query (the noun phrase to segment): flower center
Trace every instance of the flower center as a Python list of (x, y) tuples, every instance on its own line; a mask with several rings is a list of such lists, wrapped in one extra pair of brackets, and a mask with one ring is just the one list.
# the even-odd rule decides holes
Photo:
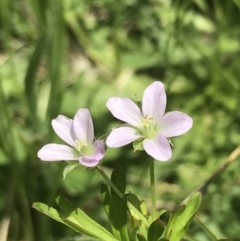
[(153, 122), (153, 118), (148, 116), (146, 116), (142, 118), (142, 121), (140, 125), (140, 133), (147, 139), (151, 139), (155, 137), (158, 130), (157, 124)]
[(81, 156), (86, 155), (90, 155), (94, 153), (92, 145), (89, 145), (86, 140), (75, 140), (76, 145), (76, 149), (79, 155)]

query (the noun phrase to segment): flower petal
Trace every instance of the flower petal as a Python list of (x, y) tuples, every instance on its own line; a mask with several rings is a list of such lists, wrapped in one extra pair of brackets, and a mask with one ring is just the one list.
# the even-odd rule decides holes
[(169, 137), (178, 136), (183, 134), (189, 130), (192, 126), (193, 125), (193, 121), (191, 117), (186, 114), (179, 111), (171, 111), (173, 112), (166, 113), (162, 118), (159, 123), (160, 129), (161, 134), (165, 136), (165, 137)]
[(142, 113), (138, 106), (131, 100), (127, 98), (114, 97), (110, 97), (106, 105), (107, 107), (113, 115), (115, 117), (118, 119), (128, 123), (136, 127), (138, 127), (141, 122)]
[(38, 151), (38, 157), (43, 161), (53, 161), (70, 160), (76, 160), (78, 159), (75, 154), (73, 149), (66, 145), (58, 144), (48, 144), (44, 146)]
[(105, 153), (105, 147), (104, 142), (100, 140), (96, 140), (93, 144), (94, 153), (93, 155), (89, 155), (81, 157), (79, 157), (79, 162), (83, 165), (88, 167), (92, 167), (98, 165), (98, 164), (103, 157), (104, 157)]
[(72, 119), (70, 119), (62, 115), (58, 115), (58, 117), (57, 118), (52, 120), (52, 126), (57, 135), (63, 140), (70, 145), (73, 146), (75, 145), (75, 143), (71, 135), (71, 132), (70, 132), (72, 124)]
[(118, 147), (126, 145), (140, 138), (141, 138), (141, 136), (139, 132), (135, 129), (130, 127), (121, 127), (114, 129), (109, 135), (106, 141), (107, 146), (112, 147)]
[(166, 94), (165, 92), (163, 83), (159, 81), (155, 81), (155, 82), (148, 86), (145, 90), (143, 95), (142, 104), (143, 115), (146, 116), (155, 118), (153, 119), (155, 120), (159, 120), (163, 115), (165, 111), (166, 105)]
[(143, 144), (144, 148), (148, 155), (152, 156), (155, 159), (159, 161), (166, 161), (170, 159), (172, 155), (172, 151), (169, 143), (166, 137), (162, 136), (163, 135), (159, 135), (154, 139), (145, 139), (143, 142)]
[(90, 113), (88, 109), (79, 109), (75, 116), (74, 115), (73, 124), (73, 129), (76, 136), (78, 140), (84, 140), (88, 143), (92, 145), (93, 140), (94, 136), (94, 129), (92, 119)]

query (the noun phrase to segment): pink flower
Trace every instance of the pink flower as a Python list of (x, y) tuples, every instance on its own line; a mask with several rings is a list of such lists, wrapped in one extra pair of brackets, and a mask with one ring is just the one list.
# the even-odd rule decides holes
[(155, 159), (161, 161), (165, 161), (171, 158), (172, 152), (169, 142), (167, 138), (181, 135), (188, 131), (192, 126), (193, 121), (191, 117), (179, 111), (174, 111), (164, 114), (166, 106), (166, 95), (163, 83), (156, 81), (147, 87), (144, 92), (142, 102), (142, 110), (131, 100), (127, 98), (113, 97), (110, 98), (107, 103), (107, 107), (113, 115), (115, 117), (129, 124), (129, 125), (116, 128), (111, 132), (106, 141), (107, 146), (115, 148), (126, 145), (137, 140), (141, 142), (144, 150)]
[(50, 161), (73, 160), (79, 160), (80, 163), (85, 166), (90, 167), (96, 166), (99, 162), (105, 155), (105, 147), (103, 141), (99, 140), (94, 141), (94, 129), (92, 119), (88, 109), (79, 109), (75, 116), (73, 120), (66, 117), (60, 114), (57, 118), (52, 120), (52, 125), (54, 130), (58, 136), (69, 145), (55, 144), (48, 144), (44, 146), (39, 150), (38, 155), (39, 158), (44, 161)]

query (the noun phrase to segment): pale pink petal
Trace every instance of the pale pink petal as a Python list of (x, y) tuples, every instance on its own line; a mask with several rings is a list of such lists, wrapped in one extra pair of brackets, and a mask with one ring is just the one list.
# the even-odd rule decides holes
[(179, 111), (174, 111), (167, 113), (164, 115), (160, 121), (159, 125), (160, 129), (160, 133), (166, 137), (170, 137), (177, 136), (181, 135), (185, 133), (192, 127), (193, 123), (193, 121), (191, 117), (186, 114)]
[(152, 156), (155, 159), (159, 161), (166, 161), (170, 159), (172, 155), (172, 151), (169, 143), (165, 136), (161, 136), (163, 135), (159, 135), (154, 139), (145, 139), (143, 142), (143, 146), (148, 155)]
[(48, 144), (44, 146), (38, 151), (38, 157), (43, 161), (53, 161), (70, 160), (77, 160), (78, 158), (75, 154), (73, 149), (66, 145), (58, 144)]
[(90, 113), (88, 109), (79, 109), (75, 116), (74, 115), (73, 125), (73, 129), (76, 136), (78, 140), (84, 140), (88, 142), (86, 143), (92, 144), (94, 136), (94, 129), (92, 119)]
[(163, 115), (165, 111), (166, 105), (166, 94), (164, 88), (164, 84), (159, 81), (155, 81), (155, 82), (148, 86), (145, 90), (143, 95), (142, 104), (143, 115), (145, 116), (152, 117), (156, 121), (160, 119)]
[(107, 107), (113, 115), (115, 117), (118, 119), (137, 127), (140, 125), (141, 121), (142, 114), (141, 111), (137, 105), (131, 100), (127, 98), (114, 97), (110, 97), (106, 105)]
[(71, 130), (72, 123), (72, 119), (70, 119), (62, 115), (59, 115), (57, 118), (52, 120), (52, 126), (57, 135), (63, 140), (70, 145), (73, 146), (75, 145), (75, 143), (71, 135), (70, 128)]
[(88, 155), (80, 157), (79, 158), (79, 162), (83, 165), (89, 167), (93, 167), (97, 165), (104, 156), (105, 154), (105, 146), (102, 140), (96, 140), (93, 144), (94, 154), (92, 155)]
[(114, 129), (109, 135), (106, 141), (107, 146), (112, 147), (118, 147), (126, 145), (140, 138), (141, 138), (141, 136), (139, 132), (135, 129), (130, 127), (121, 127)]

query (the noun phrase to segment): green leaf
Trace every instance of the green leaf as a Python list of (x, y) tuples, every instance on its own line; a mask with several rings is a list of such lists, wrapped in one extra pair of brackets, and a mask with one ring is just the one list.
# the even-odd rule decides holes
[(142, 235), (138, 233), (137, 235), (138, 241), (147, 241), (144, 237), (143, 235), (142, 237)]
[[(127, 221), (131, 219), (131, 221), (135, 222), (134, 217), (136, 217), (137, 222), (140, 222), (144, 224), (144, 228), (148, 226), (148, 222), (146, 218), (138, 211), (136, 207), (129, 202), (127, 203), (127, 207), (123, 207), (125, 208), (118, 214), (115, 213), (114, 209), (119, 210), (119, 206), (120, 207), (118, 203), (121, 202), (121, 198), (113, 191), (115, 190), (111, 190), (111, 192), (113, 196), (111, 198), (111, 196), (106, 185), (102, 185), (101, 190), (101, 194), (104, 208), (109, 218), (111, 227), (114, 234), (118, 239), (121, 239), (121, 232), (126, 234), (127, 227), (119, 228), (120, 225), (116, 224), (114, 219), (118, 220), (121, 215), (124, 215), (124, 222), (127, 223)], [(123, 180), (123, 184), (125, 181), (125, 177), (123, 179), (122, 176), (125, 176), (125, 172), (122, 168), (121, 166), (119, 170), (119, 168), (115, 169), (113, 174), (112, 175), (112, 180), (114, 184), (115, 185), (119, 187), (122, 191), (125, 191), (125, 184), (121, 187), (122, 182), (121, 181), (119, 186), (119, 181)], [(130, 219), (127, 218), (127, 210), (131, 212), (128, 212), (129, 216)], [(140, 204), (140, 201), (135, 197), (137, 203)], [(131, 235), (135, 235), (131, 232), (130, 230)], [(128, 222), (128, 227), (130, 227), (130, 225)], [(110, 205), (111, 207), (111, 214), (110, 211)], [(121, 171), (123, 175), (121, 176)], [(127, 195), (127, 199), (128, 197), (130, 195)]]
[(61, 77), (61, 67), (63, 56), (65, 38), (64, 31), (64, 27), (62, 3), (61, 1), (51, 2), (53, 1), (49, 1), (49, 7), (50, 15), (48, 23), (48, 35), (51, 41), (49, 42), (47, 64), (49, 72), (49, 77), (51, 82), (51, 86), (48, 104), (48, 111), (47, 109), (49, 119), (53, 119), (58, 115), (61, 102), (63, 95), (63, 87)]
[(115, 237), (116, 237), (120, 240), (129, 240), (127, 232), (127, 199), (125, 195), (121, 200), (121, 198), (117, 196), (111, 197), (110, 193), (106, 185), (104, 183), (101, 187), (101, 194), (103, 206), (106, 213), (109, 219), (111, 227)]
[[(113, 170), (111, 177), (111, 180), (113, 184), (117, 187), (119, 191), (123, 194), (125, 193), (126, 185), (126, 180), (125, 167), (122, 165), (119, 166)], [(115, 190), (111, 190), (111, 195), (113, 196), (118, 195), (113, 191)]]
[(117, 239), (113, 237), (114, 236), (92, 219), (84, 212), (79, 208), (74, 207), (62, 194), (58, 193), (57, 192), (56, 202), (64, 215), (64, 217), (61, 217), (65, 222), (81, 232), (93, 237), (100, 239), (98, 240), (107, 241), (105, 240), (113, 241), (117, 241)]
[(179, 208), (176, 213), (174, 213), (169, 222), (166, 228), (166, 232), (164, 235), (165, 238), (169, 238), (172, 241), (180, 241), (186, 232), (189, 224), (192, 219), (196, 213), (200, 205), (201, 201), (201, 194), (198, 192), (191, 197), (186, 204), (186, 205)]
[(63, 179), (64, 181), (68, 173), (72, 171), (74, 169), (78, 167), (81, 167), (81, 164), (79, 163), (75, 163), (77, 164), (70, 164), (66, 166), (63, 172)]
[[(109, 219), (111, 223), (113, 233), (114, 233), (115, 237), (122, 241), (127, 241), (129, 240), (127, 227), (127, 197), (125, 194), (121, 199), (113, 189), (111, 189), (111, 195), (112, 197), (110, 202), (109, 211)], [(126, 185), (126, 180), (125, 167), (121, 165), (119, 166), (113, 170), (111, 177), (111, 181), (119, 191), (123, 194), (125, 193)]]
[[(149, 225), (147, 218), (129, 201), (127, 204), (128, 204), (128, 208), (132, 217), (133, 217), (137, 220), (140, 220), (147, 228)], [(141, 209), (142, 211), (142, 208), (144, 212), (144, 204), (145, 206), (144, 201), (141, 205)]]
[(131, 193), (129, 193), (128, 196), (128, 200), (132, 203), (135, 208), (137, 208), (138, 211), (141, 211), (142, 214), (141, 206), (141, 202), (135, 194)]
[(150, 226), (148, 232), (148, 241), (158, 241), (161, 237), (164, 231), (164, 226), (159, 219), (155, 220)]
[(128, 231), (127, 226), (128, 228), (127, 221), (127, 195), (124, 195), (123, 199), (117, 196), (113, 196), (111, 200), (109, 211), (109, 219), (113, 228), (113, 231), (115, 235), (119, 240), (124, 241), (129, 241)]
[(48, 41), (49, 41), (47, 33), (43, 33), (38, 40), (36, 47), (30, 59), (25, 78), (24, 83), (25, 81), (25, 93), (27, 101), (28, 106), (30, 110), (29, 113), (31, 113), (34, 118), (36, 118), (36, 103), (37, 99), (36, 96), (35, 85), (36, 81), (35, 81), (38, 70), (39, 67), (43, 56), (45, 52)]
[(108, 217), (109, 217), (109, 210), (111, 199), (110, 193), (108, 188), (107, 185), (103, 184), (101, 186), (101, 195), (103, 207)]
[[(132, 193), (129, 193), (128, 195), (128, 199), (131, 204), (139, 211), (142, 215), (147, 216), (147, 207), (145, 202), (144, 201), (140, 201), (136, 195)], [(135, 218), (138, 218), (138, 215), (135, 215)], [(134, 216), (134, 212), (131, 212), (133, 216)]]
[(73, 229), (78, 232), (78, 229), (74, 229), (76, 228), (72, 226), (67, 223), (63, 220), (62, 219), (63, 214), (57, 210), (43, 203), (38, 202), (34, 202), (36, 203), (33, 203), (32, 208), (33, 208), (40, 212), (41, 213), (42, 213), (59, 222), (66, 225), (67, 226)]
[(133, 227), (131, 222), (129, 219), (128, 223), (129, 235), (130, 240), (134, 240), (135, 241), (137, 239), (137, 235), (139, 231), (137, 226), (135, 227)]
[(141, 201), (140, 207), (141, 211), (144, 216), (147, 216), (147, 205), (145, 201)]
[(165, 209), (160, 209), (162, 210), (158, 210), (156, 214), (158, 217), (159, 217), (166, 212), (168, 211)]
[(144, 150), (143, 143), (143, 139), (138, 139), (140, 140), (137, 140), (133, 142), (133, 146), (134, 152), (139, 151), (143, 151)]
[[(129, 219), (128, 225), (132, 224), (137, 230), (146, 241), (147, 238), (148, 226), (148, 222), (146, 218), (147, 214), (147, 209), (146, 204), (144, 201), (140, 201), (136, 195), (132, 193), (129, 193), (127, 197), (128, 197), (128, 209), (129, 211), (128, 215)], [(131, 238), (132, 236), (136, 237), (136, 233), (135, 230), (133, 228), (131, 232)]]

